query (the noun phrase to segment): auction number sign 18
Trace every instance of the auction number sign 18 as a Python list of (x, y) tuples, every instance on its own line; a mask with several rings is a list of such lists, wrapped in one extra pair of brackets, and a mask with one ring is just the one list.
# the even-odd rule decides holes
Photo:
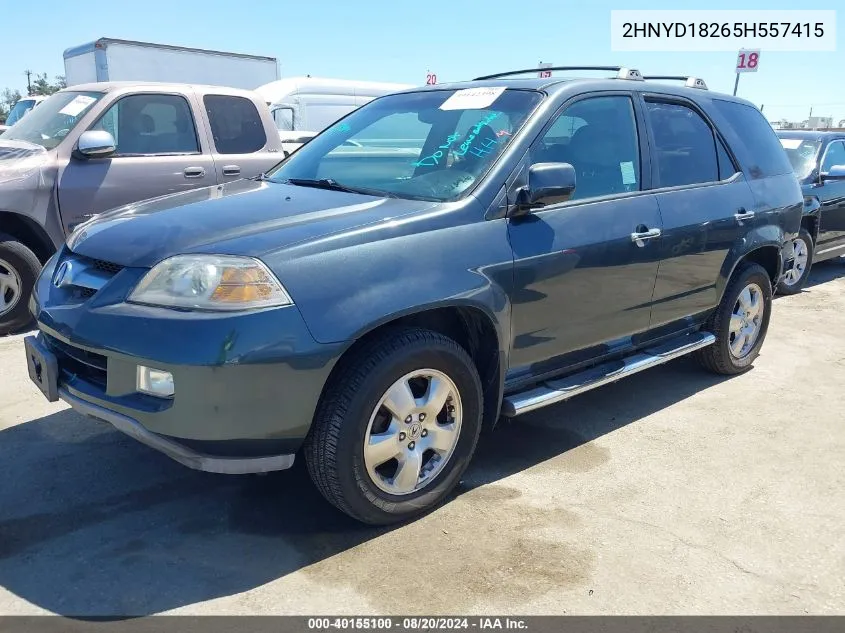
[(736, 73), (753, 72), (757, 72), (759, 65), (760, 49), (741, 49), (738, 54), (736, 65)]

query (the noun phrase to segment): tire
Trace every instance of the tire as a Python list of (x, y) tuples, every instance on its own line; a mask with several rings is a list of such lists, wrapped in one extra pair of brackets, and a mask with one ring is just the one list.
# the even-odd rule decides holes
[[(482, 421), (482, 388), (478, 373), (469, 355), (454, 340), (433, 331), (415, 328), (403, 328), (385, 333), (382, 337), (367, 344), (341, 363), (326, 386), (303, 450), (310, 476), (322, 495), (337, 508), (359, 521), (374, 525), (397, 523), (423, 514), (437, 506), (456, 487), (476, 448)], [(418, 391), (425, 379), (405, 378), (421, 370), (430, 370), (447, 378), (441, 385), (451, 381), (450, 397), (437, 415), (428, 415), (426, 426), (413, 415), (411, 424), (380, 404), (396, 384), (410, 385), (414, 397), (420, 398)], [(429, 478), (418, 484), (425, 470), (417, 467), (411, 490), (396, 495), (389, 490), (398, 487), (401, 459), (406, 460), (409, 474), (413, 469), (412, 448), (426, 453)], [(370, 457), (365, 444), (388, 436), (399, 440), (399, 455), (371, 470), (377, 459)], [(450, 437), (454, 442), (447, 457), (436, 455), (428, 446), (439, 437)], [(439, 433), (441, 429), (456, 428), (454, 435)], [(384, 434), (378, 436), (376, 426), (383, 426)], [(401, 406), (391, 403), (391, 408), (402, 410)], [(435, 426), (442, 420), (449, 425)], [(389, 450), (397, 450), (392, 443)]]
[[(772, 309), (772, 291), (771, 280), (766, 270), (758, 264), (746, 263), (740, 265), (734, 273), (726, 289), (720, 304), (705, 324), (703, 329), (713, 333), (717, 339), (713, 344), (696, 352), (699, 362), (705, 367), (715, 373), (723, 375), (736, 375), (749, 370), (758, 355), (766, 336)], [(742, 305), (740, 296), (753, 285), (756, 289), (751, 296), (759, 291), (760, 310), (758, 319), (750, 319), (756, 323), (756, 335), (750, 345), (744, 345), (738, 355), (730, 349), (733, 342), (738, 345), (737, 336), (731, 327), (734, 314)]]
[(813, 261), (814, 242), (810, 233), (803, 227), (795, 241), (796, 259), (794, 270), (801, 266), (800, 274), (794, 277), (790, 276), (781, 280), (777, 287), (777, 293), (784, 295), (792, 295), (800, 293), (806, 284), (809, 276)]
[(32, 251), (9, 235), (0, 233), (0, 335), (5, 335), (13, 332), (28, 324), (31, 319), (28, 307), (29, 300), (42, 266), (38, 258)]

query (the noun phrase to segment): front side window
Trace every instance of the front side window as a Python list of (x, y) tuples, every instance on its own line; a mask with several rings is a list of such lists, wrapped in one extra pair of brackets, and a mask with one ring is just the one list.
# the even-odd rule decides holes
[(650, 101), (646, 103), (647, 115), (654, 135), (655, 143), (653, 150), (658, 169), (658, 187), (670, 187), (712, 182), (720, 180), (716, 141), (713, 131), (705, 120), (696, 112), (690, 108), (679, 104)]
[(116, 144), (116, 155), (140, 155), (185, 154), (198, 153), (199, 148), (193, 118), (187, 101), (182, 96), (159, 94), (138, 94), (121, 98), (107, 110), (91, 129), (108, 131), (114, 137)]
[(559, 162), (572, 164), (576, 173), (576, 186), (572, 200), (639, 191), (641, 184), (638, 136), (633, 104), (629, 96), (589, 97), (570, 106), (558, 117), (531, 152), (531, 163)]
[(205, 95), (203, 99), (209, 120), (215, 146), (217, 151), (221, 154), (247, 154), (257, 152), (265, 147), (267, 140), (262, 120), (253, 102), (245, 97), (226, 95)]
[(36, 144), (48, 149), (54, 149), (75, 128), (77, 124), (105, 94), (100, 92), (63, 91), (53, 95), (34, 108), (13, 127), (6, 131), (3, 136), (3, 140), (20, 140)]
[(294, 113), (292, 108), (284, 108), (277, 108), (273, 110), (273, 117), (277, 129), (281, 131), (294, 131)]
[(276, 182), (329, 180), (338, 185), (379, 195), (443, 201), (457, 199), (481, 180), (542, 99), (542, 95), (534, 91), (495, 89), (485, 90), (435, 90), (388, 95), (371, 101), (329, 127), (267, 175)]
[(845, 165), (845, 142), (839, 141), (833, 141), (828, 147), (821, 168), (821, 173), (828, 173), (832, 167), (836, 165)]

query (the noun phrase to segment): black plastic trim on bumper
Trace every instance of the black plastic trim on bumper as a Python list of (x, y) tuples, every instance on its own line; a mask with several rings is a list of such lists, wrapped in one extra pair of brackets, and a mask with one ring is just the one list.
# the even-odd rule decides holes
[(105, 421), (134, 439), (164, 454), (185, 466), (200, 471), (225, 474), (245, 474), (269, 472), (287, 469), (293, 466), (295, 455), (291, 454), (245, 458), (209, 456), (192, 450), (164, 436), (149, 431), (134, 419), (83, 400), (71, 394), (65, 388), (59, 388), (59, 397), (79, 413)]

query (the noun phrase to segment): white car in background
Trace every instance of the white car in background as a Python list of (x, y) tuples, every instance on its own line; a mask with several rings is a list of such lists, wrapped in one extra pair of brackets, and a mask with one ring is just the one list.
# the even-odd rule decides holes
[(11, 110), (6, 120), (5, 124), (0, 124), (0, 134), (1, 134), (19, 120), (40, 103), (46, 99), (46, 96), (29, 96), (20, 99)]

